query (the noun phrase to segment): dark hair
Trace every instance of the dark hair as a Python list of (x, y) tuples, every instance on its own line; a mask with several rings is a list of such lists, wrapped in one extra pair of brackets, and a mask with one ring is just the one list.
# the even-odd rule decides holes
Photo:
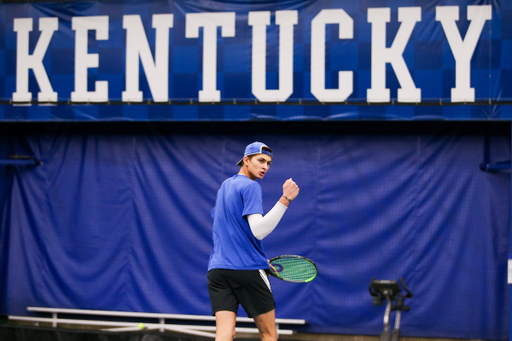
[(264, 154), (262, 155), (266, 155), (268, 154), (259, 153), (257, 154), (253, 154), (245, 156), (250, 160), (255, 156), (261, 155)]

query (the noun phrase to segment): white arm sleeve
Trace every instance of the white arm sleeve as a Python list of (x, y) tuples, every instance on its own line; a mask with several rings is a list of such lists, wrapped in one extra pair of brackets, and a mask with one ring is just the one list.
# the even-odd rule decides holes
[(262, 214), (252, 214), (247, 216), (247, 219), (253, 234), (257, 239), (261, 240), (273, 231), (279, 222), (286, 211), (287, 207), (282, 204), (278, 202), (263, 218)]

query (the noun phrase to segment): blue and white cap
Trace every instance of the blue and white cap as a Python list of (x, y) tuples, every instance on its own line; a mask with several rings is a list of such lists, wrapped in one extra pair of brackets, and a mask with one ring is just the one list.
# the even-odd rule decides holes
[[(261, 142), (256, 141), (246, 146), (244, 157), (247, 156), (259, 154), (264, 154), (268, 155), (272, 158), (272, 151), (268, 146)], [(243, 157), (237, 164), (238, 166), (242, 166), (243, 164)]]

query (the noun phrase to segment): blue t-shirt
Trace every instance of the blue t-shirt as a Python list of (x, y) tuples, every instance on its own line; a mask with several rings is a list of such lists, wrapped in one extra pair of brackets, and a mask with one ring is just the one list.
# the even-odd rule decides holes
[(260, 184), (243, 175), (236, 175), (224, 181), (217, 194), (215, 206), (211, 212), (213, 220), (213, 235), (214, 247), (209, 261), (208, 270), (215, 269), (252, 270), (265, 269), (269, 267), (261, 241), (255, 238), (245, 217), (251, 214), (263, 214), (262, 201), (262, 193)]

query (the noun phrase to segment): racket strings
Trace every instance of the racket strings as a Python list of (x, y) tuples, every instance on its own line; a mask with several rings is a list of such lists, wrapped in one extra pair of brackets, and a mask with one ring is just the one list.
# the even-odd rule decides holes
[(302, 282), (306, 281), (311, 280), (316, 276), (317, 271), (315, 266), (311, 263), (305, 259), (292, 257), (282, 258), (276, 260), (274, 264), (278, 264), (279, 271), (277, 276), (293, 281)]

